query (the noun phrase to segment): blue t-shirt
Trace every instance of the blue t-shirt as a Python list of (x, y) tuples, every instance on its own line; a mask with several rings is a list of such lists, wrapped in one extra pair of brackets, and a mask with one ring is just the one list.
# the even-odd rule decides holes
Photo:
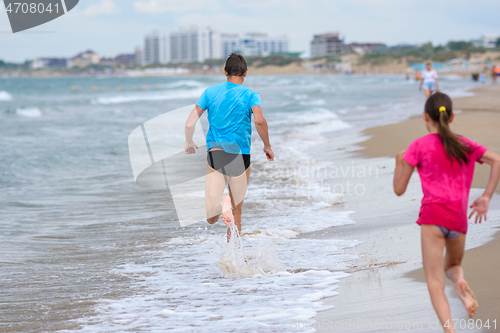
[(227, 153), (238, 154), (250, 154), (252, 129), (251, 124), (252, 106), (261, 106), (260, 95), (247, 87), (229, 82), (225, 82), (208, 88), (202, 93), (197, 105), (208, 112), (209, 129), (206, 138), (207, 150), (214, 147), (221, 148)]

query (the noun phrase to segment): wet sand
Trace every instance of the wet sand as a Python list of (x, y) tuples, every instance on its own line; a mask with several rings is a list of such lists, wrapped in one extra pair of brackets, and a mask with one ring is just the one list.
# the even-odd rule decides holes
[[(408, 191), (403, 197), (397, 198), (392, 194), (391, 177), (394, 167), (393, 157), (399, 151), (405, 149), (414, 139), (427, 134), (422, 117), (416, 117), (401, 123), (368, 129), (363, 134), (369, 140), (353, 144), (366, 147), (359, 152), (379, 167), (381, 173), (379, 177), (365, 181), (366, 196), (347, 199), (343, 209), (356, 211), (353, 217), (357, 224), (331, 229), (321, 236), (365, 240), (364, 244), (352, 250), (363, 258), (351, 277), (340, 282), (338, 291), (340, 296), (326, 299), (325, 303), (335, 305), (334, 309), (320, 312), (313, 321), (318, 332), (344, 331), (349, 332), (392, 332), (408, 330), (409, 326), (413, 332), (443, 332), (437, 325), (437, 318), (431, 304), (422, 267), (420, 249), (420, 229), (414, 222), (418, 216), (419, 202), (422, 196), (418, 176), (412, 178)], [(479, 301), (480, 307), (474, 319), (497, 321), (497, 329), (500, 322), (500, 303), (498, 297), (500, 290), (498, 279), (500, 272), (500, 233), (498, 228), (491, 228), (500, 224), (500, 197), (496, 196), (490, 206), (489, 220), (481, 225), (470, 224), (464, 264), (465, 276)], [(484, 99), (476, 96), (454, 100), (455, 110), (461, 107), (464, 111), (458, 112), (452, 128), (455, 132), (466, 136), (500, 154), (500, 113), (496, 109), (496, 94), (500, 95), (500, 85), (494, 87), (488, 86), (473, 90), (477, 95), (484, 94)], [(468, 320), (467, 314), (449, 281), (445, 291), (450, 303), (453, 318)], [(471, 200), (481, 194), (489, 176), (489, 166), (477, 166)], [(478, 104), (485, 101), (478, 110), (466, 109), (467, 105)], [(474, 328), (467, 332), (480, 332), (480, 329)], [(484, 246), (476, 247), (488, 240), (492, 240)], [(491, 328), (483, 332), (496, 331)]]
[[(497, 320), (497, 329), (500, 330), (500, 304), (499, 300), (500, 290), (499, 282), (500, 266), (500, 232), (497, 232), (493, 241), (490, 242), (484, 246), (467, 251), (464, 258), (463, 266), (465, 277), (479, 302), (479, 308), (474, 320), (481, 319), (483, 323), (487, 321)], [(425, 282), (425, 275), (422, 269), (419, 269), (404, 275), (418, 281)], [(448, 281), (449, 286), (453, 285)]]

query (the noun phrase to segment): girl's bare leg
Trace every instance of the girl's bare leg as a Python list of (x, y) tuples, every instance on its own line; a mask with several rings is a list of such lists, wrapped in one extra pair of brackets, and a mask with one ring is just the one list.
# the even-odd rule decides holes
[(428, 89), (424, 89), (426, 100), (432, 95), (433, 91), (431, 91)]
[[(446, 242), (443, 233), (434, 225), (421, 225), (421, 237), (423, 264), (427, 282), (428, 288), (433, 306), (444, 330), (446, 332), (454, 333), (453, 324), (449, 304), (444, 292), (443, 265), (443, 254)], [(449, 326), (449, 328), (443, 326), (445, 325)]]
[(463, 234), (453, 239), (446, 239), (446, 253), (444, 267), (446, 275), (454, 284), (458, 295), (468, 312), (469, 317), (473, 317), (476, 313), (478, 308), (478, 304), (477, 299), (464, 278), (464, 274), (461, 265), (464, 253), (465, 241), (465, 235)]

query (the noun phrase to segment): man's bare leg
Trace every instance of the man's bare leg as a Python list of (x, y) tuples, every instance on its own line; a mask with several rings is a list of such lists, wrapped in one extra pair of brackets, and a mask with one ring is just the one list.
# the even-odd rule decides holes
[(222, 196), (226, 187), (227, 177), (214, 169), (207, 165), (207, 170), (205, 188), (205, 201), (207, 221), (210, 225), (216, 223), (219, 219), (220, 215), (222, 211)]
[[(231, 204), (233, 208), (234, 222), (238, 229), (238, 234), (241, 234), (241, 222), (242, 210), (243, 202), (247, 192), (250, 173), (250, 166), (245, 172), (245, 173), (237, 177), (229, 177), (228, 186), (229, 184), (229, 191), (231, 200)], [(231, 233), (228, 227), (228, 240), (230, 239)]]
[(223, 199), (222, 208), (222, 214), (224, 223), (228, 226), (232, 226), (234, 221), (234, 218), (232, 206), (232, 202), (230, 196), (226, 195)]

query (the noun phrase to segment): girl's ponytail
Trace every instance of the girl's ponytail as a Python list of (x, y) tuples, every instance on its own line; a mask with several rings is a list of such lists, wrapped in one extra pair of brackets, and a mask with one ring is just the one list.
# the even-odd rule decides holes
[(439, 136), (444, 145), (446, 153), (447, 153), (451, 160), (456, 159), (461, 164), (463, 163), (468, 164), (468, 159), (467, 155), (470, 151), (470, 148), (463, 143), (451, 130), (449, 127), (449, 121), (453, 112), (452, 111), (452, 102), (449, 96), (440, 92), (436, 92), (428, 98), (425, 106), (425, 110), (432, 120), (437, 123)]

